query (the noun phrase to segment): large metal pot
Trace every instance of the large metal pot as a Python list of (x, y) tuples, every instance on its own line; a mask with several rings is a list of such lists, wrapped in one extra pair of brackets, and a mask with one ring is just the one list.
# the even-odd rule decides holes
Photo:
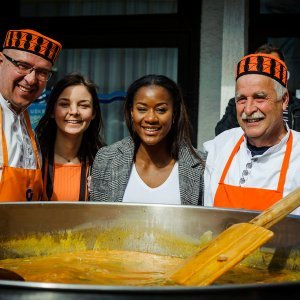
[[(37, 203), (0, 203), (0, 259), (49, 253), (59, 250), (59, 237), (67, 233), (75, 235), (80, 234), (87, 248), (92, 248), (95, 242), (95, 238), (100, 235), (103, 239), (103, 248), (142, 251), (161, 254), (188, 256), (195, 250), (199, 242), (199, 237), (208, 231), (212, 231), (215, 236), (234, 223), (247, 222), (257, 214), (252, 212), (188, 206), (146, 205), (110, 203), (59, 203), (49, 202)], [(10, 281), (0, 280), (0, 299), (74, 299), (79, 297), (83, 299), (152, 299), (193, 299), (265, 299), (272, 296), (293, 297), (299, 297), (300, 282), (288, 282), (273, 284), (254, 284), (214, 285), (206, 287), (137, 287), (39, 283)], [(291, 255), (295, 257), (300, 257), (300, 237), (299, 232), (300, 218), (295, 216), (289, 216), (273, 227), (275, 236), (265, 247), (273, 250), (272, 259), (267, 264), (281, 268), (286, 267), (286, 263)], [(34, 236), (37, 240), (48, 233), (57, 238), (58, 244), (54, 245), (54, 249), (39, 249), (39, 244), (33, 249), (20, 249), (7, 247), (9, 241), (18, 239), (25, 240), (29, 236)], [(296, 270), (300, 271), (300, 266), (296, 258), (296, 265), (291, 266)], [(72, 251), (76, 248), (76, 244), (71, 243), (68, 251)]]

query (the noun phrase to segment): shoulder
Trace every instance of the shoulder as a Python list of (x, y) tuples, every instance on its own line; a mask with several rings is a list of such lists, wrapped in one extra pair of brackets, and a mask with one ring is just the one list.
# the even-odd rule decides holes
[(116, 155), (121, 154), (122, 154), (129, 151), (130, 152), (134, 150), (134, 144), (132, 139), (130, 138), (132, 137), (127, 137), (110, 145), (109, 146), (105, 146), (99, 149), (96, 156), (95, 160), (97, 159), (105, 157), (109, 159), (110, 158), (114, 158)]
[(217, 151), (223, 151), (224, 147), (226, 147), (226, 145), (229, 145), (231, 149), (235, 141), (236, 143), (239, 139), (244, 133), (244, 131), (239, 127), (231, 129), (227, 130), (226, 130), (220, 134), (215, 137), (214, 139), (204, 142), (203, 147), (205, 152), (209, 152), (214, 150)]
[(229, 143), (233, 141), (234, 140), (238, 140), (244, 133), (243, 129), (241, 127), (237, 127), (235, 128), (229, 129), (224, 131), (212, 139), (203, 143), (204, 149), (206, 149), (210, 144), (220, 145), (224, 143)]
[(236, 109), (235, 98), (231, 98), (229, 101), (224, 114), (221, 119), (221, 120), (218, 121), (215, 127), (215, 135), (217, 135), (221, 133), (226, 130), (237, 127), (239, 127), (239, 126), (236, 115)]
[(300, 142), (300, 132), (293, 130), (291, 130), (291, 131), (293, 135), (293, 139), (294, 143), (299, 144)]
[(180, 162), (184, 162), (193, 166), (200, 165), (200, 166), (204, 166), (205, 158), (206, 156), (204, 152), (200, 150), (193, 147), (192, 146), (192, 150), (185, 142), (182, 142), (180, 146), (179, 151), (178, 159)]
[(230, 99), (228, 103), (228, 106), (231, 106), (235, 108), (236, 102), (235, 101), (235, 97), (234, 97)]
[(293, 132), (293, 137), (299, 138), (300, 136), (300, 132), (299, 132), (295, 130), (291, 129), (292, 134)]

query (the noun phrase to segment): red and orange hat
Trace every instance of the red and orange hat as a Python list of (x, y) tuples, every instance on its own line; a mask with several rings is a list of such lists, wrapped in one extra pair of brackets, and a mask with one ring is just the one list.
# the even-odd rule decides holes
[(33, 30), (27, 29), (21, 29), (19, 30), (10, 30), (7, 32), (5, 40), (3, 45), (3, 49), (14, 49), (26, 51), (40, 56), (54, 64), (57, 57), (63, 46), (58, 42)]
[(240, 77), (244, 75), (251, 74), (258, 74), (268, 76), (274, 79), (278, 82), (285, 87), (287, 87), (288, 76), (288, 72), (286, 64), (281, 60), (275, 56), (268, 54), (258, 53), (256, 54), (251, 54), (244, 57), (240, 61), (237, 66), (236, 81)]

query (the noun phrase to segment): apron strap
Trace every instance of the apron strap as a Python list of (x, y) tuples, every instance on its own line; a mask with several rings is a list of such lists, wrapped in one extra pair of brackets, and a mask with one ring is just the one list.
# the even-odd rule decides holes
[[(52, 154), (49, 158), (49, 161), (47, 161), (47, 168), (45, 168), (46, 174), (46, 179), (45, 177), (46, 183), (46, 190), (47, 200), (50, 201), (53, 193), (53, 187), (54, 169), (53, 159)], [(52, 156), (52, 160), (51, 158)]]
[[(25, 111), (24, 114), (27, 127), (27, 131), (31, 140), (31, 142), (35, 156), (37, 164), (37, 169), (41, 168), (40, 158), (37, 147), (36, 141), (33, 133), (29, 116), (28, 111)], [(8, 154), (7, 147), (4, 130), (3, 129), (3, 122), (2, 124), (3, 118), (3, 111), (1, 105), (0, 106), (0, 116), (1, 136), (2, 148), (3, 164), (4, 166), (8, 166)]]
[(8, 154), (6, 142), (5, 135), (3, 127), (3, 111), (1, 105), (0, 106), (0, 124), (1, 130), (0, 135), (1, 133), (2, 150), (3, 166), (8, 166)]
[(225, 166), (221, 177), (219, 183), (224, 183), (225, 178), (227, 174), (229, 168), (233, 159), (233, 158), (238, 151), (244, 139), (244, 134), (239, 140), (235, 146)]
[(35, 155), (37, 163), (37, 169), (40, 169), (41, 167), (39, 152), (38, 151), (36, 142), (34, 134), (32, 128), (30, 120), (28, 111), (26, 110), (24, 113), (25, 118), (27, 127), (27, 131), (30, 137), (34, 153), (35, 153)]
[(292, 131), (290, 131), (290, 134), (287, 142), (286, 149), (282, 165), (279, 180), (277, 190), (283, 194), (285, 182), (286, 180), (286, 176), (289, 164), (291, 153), (292, 149), (293, 137)]
[(79, 201), (85, 201), (86, 199), (86, 193), (87, 175), (87, 165), (86, 160), (83, 160), (81, 164), (81, 168), (80, 183)]

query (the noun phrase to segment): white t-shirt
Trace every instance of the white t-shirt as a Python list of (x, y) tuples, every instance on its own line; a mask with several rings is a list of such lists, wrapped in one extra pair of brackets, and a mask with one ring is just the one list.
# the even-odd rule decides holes
[(127, 186), (123, 198), (123, 202), (157, 204), (169, 204), (180, 205), (181, 203), (179, 185), (178, 162), (176, 162), (168, 178), (163, 184), (156, 188), (152, 188), (145, 184), (138, 174), (134, 163), (133, 165)]

